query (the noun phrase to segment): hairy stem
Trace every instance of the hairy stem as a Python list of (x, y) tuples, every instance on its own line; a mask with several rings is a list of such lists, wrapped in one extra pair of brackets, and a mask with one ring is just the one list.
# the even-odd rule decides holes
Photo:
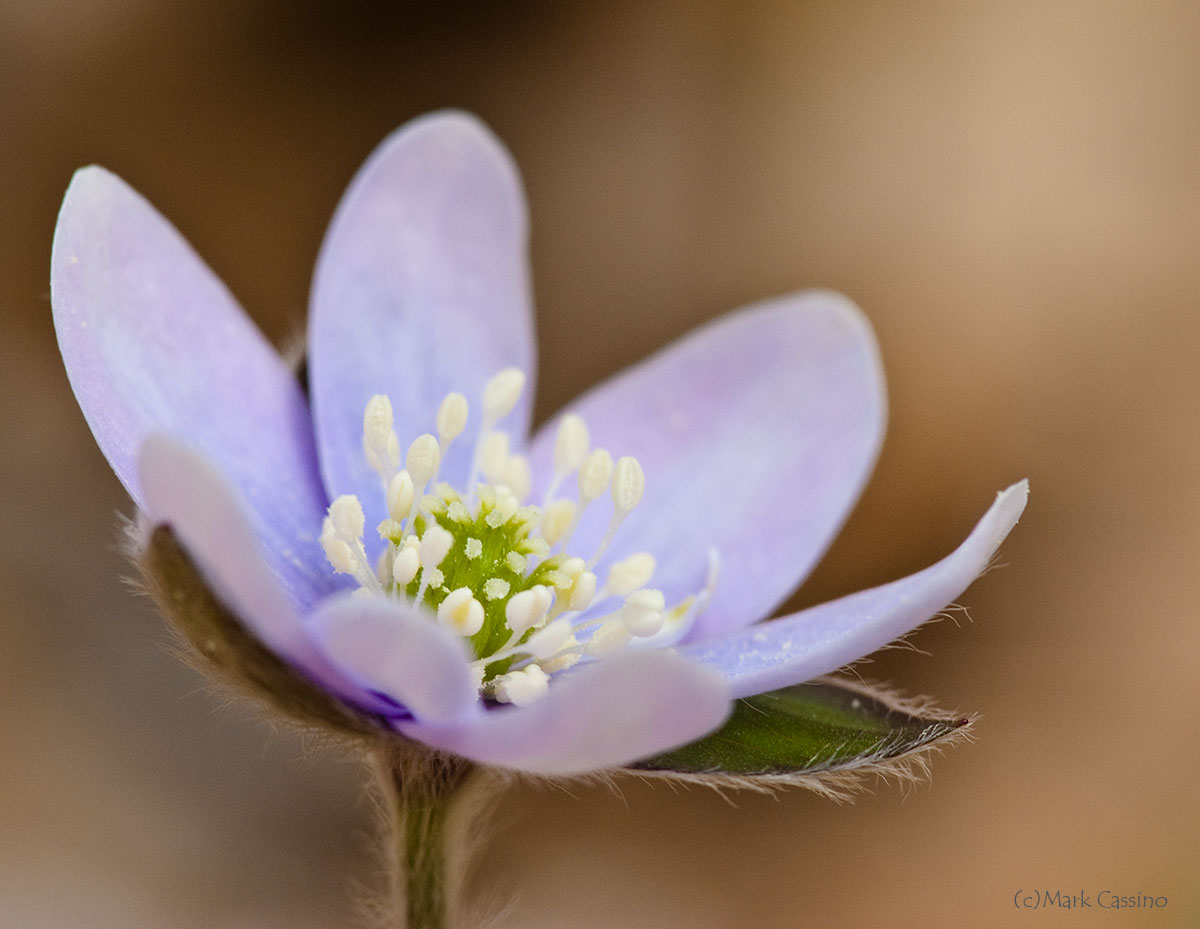
[(463, 846), (473, 817), (487, 808), (477, 795), (488, 792), (482, 786), (490, 780), (485, 773), (465, 760), (419, 748), (411, 744), (381, 752), (380, 774), (391, 821), (393, 924), (399, 929), (451, 929), (456, 925), (467, 850)]

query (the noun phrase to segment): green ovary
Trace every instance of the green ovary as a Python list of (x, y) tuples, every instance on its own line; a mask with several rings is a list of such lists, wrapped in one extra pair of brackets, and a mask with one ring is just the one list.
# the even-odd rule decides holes
[[(434, 614), (450, 592), (466, 586), (484, 608), (484, 622), (479, 631), (468, 639), (475, 656), (481, 660), (509, 645), (512, 634), (505, 617), (506, 606), (514, 595), (540, 584), (561, 591), (571, 589), (572, 578), (559, 569), (570, 556), (563, 554), (545, 557), (548, 547), (544, 539), (532, 534), (541, 513), (536, 507), (519, 507), (509, 515), (490, 487), (480, 487), (481, 498), (473, 514), (453, 487), (441, 483), (425, 499), (422, 512), (415, 517), (412, 529), (420, 539), (433, 520), (454, 537), (453, 545), (435, 570), (441, 574), (441, 584), (427, 583), (421, 602)], [(394, 582), (386, 589), (392, 594), (414, 598), (420, 590), (426, 569), (422, 568), (402, 592)], [(387, 519), (379, 527), (380, 536), (397, 547), (404, 542), (398, 523)], [(514, 660), (510, 657), (486, 666), (485, 681), (505, 672)], [(528, 565), (531, 558), (543, 558), (530, 571)], [(519, 640), (527, 639), (535, 630), (529, 629)]]

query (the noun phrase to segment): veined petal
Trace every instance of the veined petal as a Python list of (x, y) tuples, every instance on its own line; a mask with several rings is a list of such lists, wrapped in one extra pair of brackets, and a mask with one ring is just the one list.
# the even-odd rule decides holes
[(680, 647), (680, 652), (688, 658), (722, 673), (734, 697), (742, 697), (800, 683), (837, 669), (871, 653), (915, 628), (951, 603), (982, 572), (1023, 511), (1028, 493), (1028, 483), (1024, 480), (1004, 490), (964, 542), (952, 554), (928, 568), (909, 577), (730, 634)]
[(727, 716), (731, 705), (720, 677), (667, 651), (626, 653), (582, 667), (553, 681), (548, 694), (527, 707), (500, 707), (473, 716), (454, 726), (404, 721), (396, 725), (403, 734), (438, 748), (484, 763), (545, 775), (575, 775), (627, 763), (691, 741), (719, 726)]
[(147, 513), (153, 523), (169, 525), (219, 598), (262, 644), (328, 691), (369, 712), (389, 712), (395, 708), (344, 676), (314, 644), (290, 593), (285, 591), (265, 558), (261, 544), (236, 493), (208, 461), (189, 448), (165, 436), (151, 435), (145, 442), (139, 460), (139, 475)]
[[(479, 420), (478, 399), (488, 378), (507, 366), (521, 367), (532, 380), (535, 353), (527, 256), (527, 220), (520, 180), (507, 152), (483, 125), (469, 115), (451, 112), (424, 117), (401, 128), (381, 145), (358, 174), (340, 204), (322, 247), (314, 280), (310, 321), (310, 376), (322, 470), (331, 496), (349, 492), (359, 495), (367, 512), (382, 512), (384, 501), (379, 479), (367, 466), (362, 451), (362, 413), (371, 395), (389, 394), (402, 447), (421, 433), (434, 431), (434, 417), (441, 399), (452, 390), (464, 394), (473, 408), (466, 432), (452, 446), (440, 473), (455, 484), (466, 478)], [(526, 434), (532, 381), (507, 423), (517, 435)]]
[(310, 620), (312, 634), (323, 650), (347, 676), (365, 688), (387, 695), (413, 714), (416, 718), (436, 723), (452, 722), (478, 703), (478, 689), (469, 669), (469, 657), (462, 639), (436, 623), (433, 617), (399, 600), (382, 597), (339, 596), (320, 604)]
[[(136, 464), (142, 443), (152, 431), (187, 437), (188, 443), (214, 461), (246, 502), (256, 529), (272, 552), (274, 565), (295, 592), (304, 587), (289, 560), (321, 564), (315, 537), (326, 503), (319, 476), (307, 404), (294, 376), (219, 281), (175, 229), (138, 194), (104, 168), (92, 167), (77, 171), (66, 194), (54, 237), (51, 284), (54, 321), (68, 376), (86, 418), (104, 454), (136, 503), (145, 502)], [(280, 557), (285, 543), (291, 555)]]
[[(850, 301), (832, 293), (814, 292), (761, 303), (715, 321), (586, 394), (569, 409), (584, 416), (594, 445), (637, 457), (645, 470), (646, 490), (642, 502), (623, 523), (612, 552), (648, 550), (658, 560), (653, 583), (673, 603), (703, 587), (710, 545), (719, 551), (720, 575), (713, 599), (687, 637), (695, 641), (767, 616), (814, 567), (856, 500), (876, 459), (886, 419), (886, 398), (877, 348), (867, 321)], [(599, 501), (589, 509), (573, 539), (571, 549), (586, 553), (603, 531), (612, 508)], [(549, 473), (556, 417), (534, 439), (535, 473)]]

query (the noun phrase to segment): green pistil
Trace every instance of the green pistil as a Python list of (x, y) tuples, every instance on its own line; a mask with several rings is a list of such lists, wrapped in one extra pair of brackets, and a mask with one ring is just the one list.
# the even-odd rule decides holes
[[(414, 518), (412, 529), (419, 539), (431, 524), (431, 518), (454, 537), (453, 545), (438, 567), (444, 578), (441, 585), (427, 585), (422, 602), (433, 614), (451, 591), (467, 586), (485, 610), (482, 628), (468, 640), (476, 658), (485, 658), (505, 647), (512, 636), (504, 614), (509, 600), (518, 593), (538, 585), (569, 590), (572, 581), (560, 568), (569, 556), (562, 554), (546, 557), (530, 571), (526, 566), (531, 556), (544, 556), (548, 548), (544, 539), (532, 534), (541, 513), (534, 507), (521, 507), (505, 520), (493, 494), (485, 492), (472, 514), (455, 491), (441, 484), (434, 495), (426, 496), (422, 512)], [(403, 541), (396, 523), (387, 519), (379, 528), (381, 536), (398, 545)], [(514, 659), (508, 658), (486, 666), (484, 681), (506, 672)], [(495, 579), (507, 583), (507, 592), (491, 600), (488, 596), (488, 582)], [(421, 586), (424, 567), (403, 591), (410, 598), (415, 597)], [(534, 634), (531, 628), (522, 638)], [(398, 593), (393, 585), (389, 592)]]

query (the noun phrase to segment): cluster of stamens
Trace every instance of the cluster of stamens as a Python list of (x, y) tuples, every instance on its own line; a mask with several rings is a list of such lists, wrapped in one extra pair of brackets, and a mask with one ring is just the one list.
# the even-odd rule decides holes
[[(601, 658), (632, 644), (662, 637), (690, 620), (709, 598), (715, 565), (710, 565), (709, 587), (668, 610), (662, 592), (648, 587), (656, 564), (650, 553), (636, 553), (612, 564), (602, 585), (593, 569), (607, 550), (621, 523), (643, 498), (644, 474), (636, 457), (613, 458), (604, 448), (591, 449), (587, 426), (579, 416), (567, 413), (558, 423), (554, 451), (554, 470), (540, 506), (526, 504), (533, 483), (529, 461), (511, 451), (510, 436), (494, 427), (515, 407), (526, 381), (523, 372), (509, 367), (490, 379), (484, 388), (482, 418), (465, 494), (436, 478), (446, 450), (465, 430), (469, 407), (463, 395), (452, 392), (443, 400), (436, 414), (437, 436), (425, 433), (412, 441), (402, 459), (389, 398), (372, 396), (364, 413), (363, 451), (384, 487), (388, 515), (377, 527), (386, 548), (372, 565), (363, 542), (365, 515), (357, 496), (339, 496), (329, 508), (320, 539), (333, 570), (353, 576), (363, 595), (390, 595), (424, 608), (436, 621), (466, 639), (475, 657), (472, 667), (484, 697), (524, 706), (547, 692), (550, 676), (588, 658)], [(613, 516), (596, 550), (586, 559), (569, 554), (567, 548), (585, 510), (608, 490), (612, 496)], [(576, 475), (576, 500), (558, 494), (570, 476)], [(615, 609), (599, 610), (600, 604), (620, 599)]]

